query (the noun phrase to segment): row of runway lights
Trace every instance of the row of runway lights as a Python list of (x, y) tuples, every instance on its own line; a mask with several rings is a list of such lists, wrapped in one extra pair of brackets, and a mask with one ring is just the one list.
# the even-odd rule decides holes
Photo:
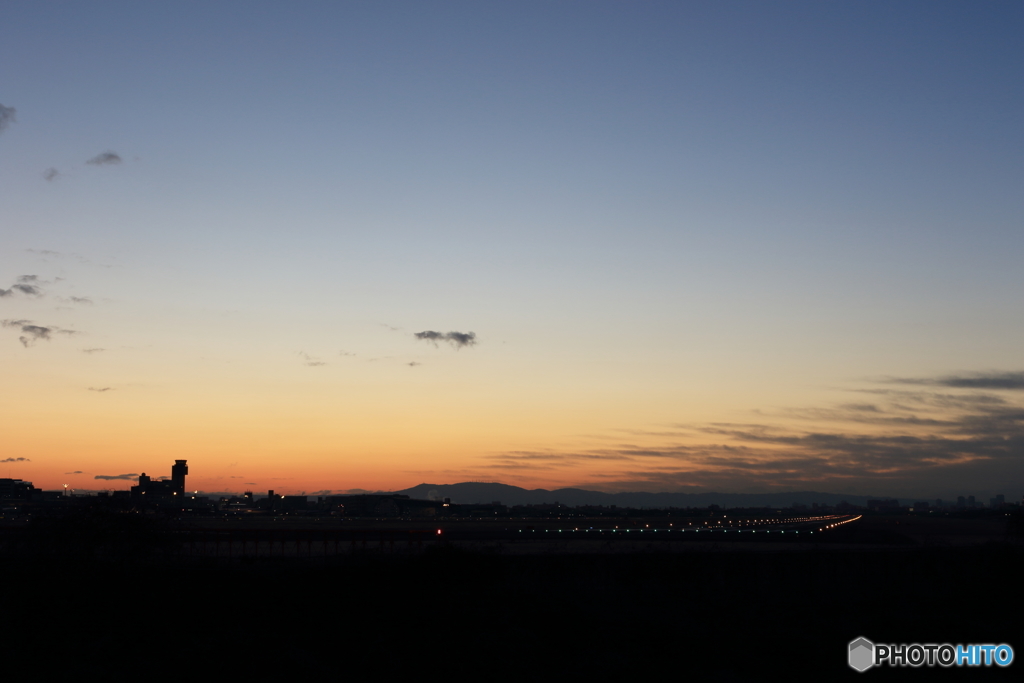
[(829, 529), (835, 528), (840, 526), (860, 519), (863, 515), (859, 515), (853, 518), (827, 525), (819, 529), (819, 531), (823, 531)]
[[(827, 516), (788, 518), (784, 520), (775, 518), (771, 519), (751, 520), (745, 522), (727, 521), (728, 527), (737, 526), (752, 526), (770, 524), (816, 522), (834, 519), (841, 519), (843, 515), (829, 515)], [(718, 520), (714, 522), (706, 523), (708, 530), (722, 530), (724, 527), (714, 525), (722, 525), (722, 520)], [(822, 531), (826, 528), (830, 528), (838, 524), (833, 524), (818, 530)], [(666, 529), (666, 531), (678, 530), (685, 531), (689, 529)], [(844, 523), (855, 520), (851, 519), (839, 523)], [(580, 531), (577, 527), (571, 531)], [(441, 535), (440, 528), (436, 534)], [(594, 530), (592, 527), (584, 531)], [(618, 526), (615, 529), (610, 531), (618, 530)], [(700, 529), (696, 529), (693, 531), (700, 531)], [(601, 531), (600, 528), (594, 531)], [(630, 531), (628, 528), (623, 531)], [(637, 529), (643, 531), (646, 529)], [(658, 531), (658, 528), (652, 531)], [(650, 524), (645, 527), (649, 528)], [(693, 523), (689, 523), (691, 527)], [(557, 530), (561, 532), (564, 530)]]
[[(620, 531), (628, 532), (635, 531), (643, 532), (648, 530), (653, 532), (664, 531), (668, 532), (675, 531), (683, 532), (692, 531), (696, 533), (703, 531), (720, 531), (727, 532), (729, 529), (710, 527), (706, 529), (651, 529), (647, 528), (643, 529), (596, 529), (590, 528), (582, 530), (587, 533), (592, 530), (599, 533), (604, 532), (610, 532), (614, 533)], [(818, 529), (819, 532), (838, 527), (861, 518), (860, 515), (856, 517), (827, 525)], [(567, 530), (557, 529), (558, 534), (565, 531), (576, 532), (581, 530), (578, 528)], [(790, 529), (790, 533), (800, 533), (800, 531)], [(785, 533), (787, 530), (776, 530), (777, 533)], [(743, 529), (736, 529), (737, 533), (742, 533)], [(764, 530), (764, 533), (771, 533), (773, 530)], [(547, 533), (553, 531), (546, 529), (542, 532)], [(752, 529), (749, 533), (755, 533), (758, 531)], [(814, 534), (813, 530), (807, 533)], [(536, 534), (536, 529), (531, 531)], [(524, 532), (520, 528), (519, 533)]]

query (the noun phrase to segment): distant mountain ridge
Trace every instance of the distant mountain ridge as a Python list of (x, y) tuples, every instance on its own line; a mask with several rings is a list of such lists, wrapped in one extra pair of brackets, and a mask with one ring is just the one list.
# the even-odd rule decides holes
[(421, 484), (408, 489), (394, 492), (416, 499), (450, 498), (455, 504), (488, 504), (497, 501), (504, 505), (533, 505), (558, 503), (566, 506), (595, 505), (658, 509), (673, 507), (706, 507), (713, 504), (728, 508), (741, 507), (788, 507), (795, 503), (810, 506), (814, 503), (831, 506), (844, 501), (854, 505), (865, 506), (868, 500), (886, 498), (882, 496), (847, 495), (806, 491), (798, 492), (734, 494), (712, 492), (692, 493), (667, 492), (663, 493), (632, 492), (610, 493), (571, 488), (551, 490), (537, 489), (530, 490), (501, 483), (466, 482), (454, 484)]

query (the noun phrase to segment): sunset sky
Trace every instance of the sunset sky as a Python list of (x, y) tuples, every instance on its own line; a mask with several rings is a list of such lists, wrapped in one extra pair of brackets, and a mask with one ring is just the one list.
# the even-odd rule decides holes
[(1024, 494), (1024, 8), (1021, 2), (519, 2), (5, 2), (0, 17), (0, 476), (86, 491), (127, 488), (138, 474), (167, 475), (176, 457), (190, 462), (189, 488), (208, 492), (396, 490), (426, 482), (496, 481), (530, 488), (572, 486), (611, 491), (815, 491), (926, 498)]

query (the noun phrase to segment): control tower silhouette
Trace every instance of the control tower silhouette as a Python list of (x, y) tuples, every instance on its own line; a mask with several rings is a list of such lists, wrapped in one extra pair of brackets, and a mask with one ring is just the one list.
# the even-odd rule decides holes
[(183, 459), (175, 460), (175, 464), (173, 465), (171, 470), (172, 474), (171, 479), (174, 491), (180, 496), (184, 496), (185, 492), (185, 478), (188, 473), (187, 461)]

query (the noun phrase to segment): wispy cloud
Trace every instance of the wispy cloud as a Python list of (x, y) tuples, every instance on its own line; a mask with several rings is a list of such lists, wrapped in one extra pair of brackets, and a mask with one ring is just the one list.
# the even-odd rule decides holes
[(43, 178), (48, 181), (52, 181), (58, 178), (61, 175), (57, 168), (50, 167), (43, 172)]
[(102, 352), (106, 350), (107, 349), (101, 348), (88, 348), (86, 349), (81, 349), (80, 351), (84, 353), (90, 354)]
[(112, 387), (103, 387), (99, 388), (93, 387), (89, 387), (88, 389), (89, 391), (100, 392), (107, 392), (112, 390)]
[(15, 122), (16, 109), (12, 107), (8, 107), (0, 104), (0, 133), (10, 125), (8, 124)]
[(32, 460), (22, 457), (9, 457), (0, 461), (0, 463), (30, 462)]
[(107, 151), (97, 155), (94, 157), (86, 161), (87, 164), (96, 165), (106, 165), (119, 164), (122, 162), (122, 158), (117, 154), (111, 151)]
[(109, 475), (95, 475), (93, 479), (100, 480), (133, 480), (138, 479), (139, 475), (135, 473), (127, 473), (129, 474)]
[(303, 360), (305, 365), (312, 367), (322, 366), (327, 365), (327, 363), (302, 351), (296, 352)]
[(419, 340), (432, 342), (436, 345), (440, 342), (447, 342), (457, 349), (467, 346), (471, 346), (477, 343), (475, 332), (455, 332), (455, 331), (444, 333), (429, 330), (426, 331), (414, 333), (414, 337)]
[[(843, 403), (830, 407), (789, 410), (755, 423), (719, 423), (687, 425), (686, 434), (668, 432), (637, 432), (640, 443), (621, 443), (572, 451), (508, 451), (484, 457), (488, 468), (508, 472), (538, 468), (563, 472), (594, 471), (592, 479), (616, 491), (643, 481), (648, 488), (695, 486), (721, 491), (816, 490), (875, 494), (931, 496), (944, 490), (993, 490), (1024, 477), (1024, 406), (997, 395), (978, 393), (976, 384), (956, 385), (944, 377), (915, 384), (962, 388), (964, 393), (918, 390), (867, 389), (878, 399), (870, 403)], [(999, 379), (996, 388), (1003, 389), (1017, 373), (990, 373), (984, 380)]]

